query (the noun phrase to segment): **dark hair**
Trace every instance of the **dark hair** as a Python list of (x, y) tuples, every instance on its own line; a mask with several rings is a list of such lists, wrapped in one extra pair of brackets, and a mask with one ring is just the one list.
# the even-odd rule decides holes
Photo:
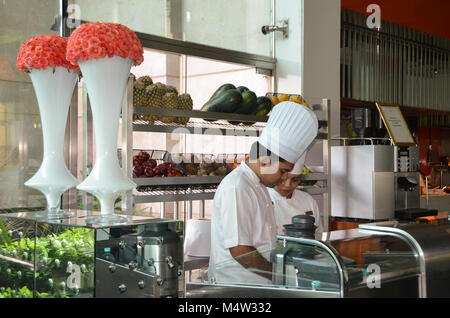
[(249, 155), (249, 160), (251, 161), (255, 161), (261, 157), (267, 156), (271, 157), (271, 161), (274, 162), (278, 161), (281, 162), (286, 162), (288, 161), (284, 159), (275, 154), (274, 154), (268, 149), (256, 141), (252, 144)]

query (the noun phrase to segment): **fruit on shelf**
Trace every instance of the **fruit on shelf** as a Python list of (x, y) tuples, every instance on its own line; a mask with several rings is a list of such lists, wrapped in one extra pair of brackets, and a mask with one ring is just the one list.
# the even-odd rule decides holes
[[(247, 89), (247, 90), (241, 93), (242, 97), (242, 101), (238, 108), (234, 113), (239, 114), (251, 115), (256, 109), (257, 105), (257, 97), (255, 93), (254, 92)], [(242, 122), (236, 121), (229, 121), (230, 124), (237, 125)]]
[(228, 171), (225, 166), (221, 163), (217, 163), (213, 162), (215, 163), (200, 163), (199, 165), (198, 176), (223, 176), (227, 175)]
[(154, 176), (154, 172), (153, 168), (149, 167), (146, 167), (144, 170), (145, 176), (149, 178)]
[[(140, 77), (134, 81), (133, 90), (133, 106), (140, 106), (145, 107), (149, 106), (149, 95), (147, 91), (148, 87), (154, 83), (151, 77), (147, 75)], [(151, 121), (153, 120), (152, 116), (148, 115), (133, 115), (133, 120), (142, 119)]]
[(165, 176), (167, 173), (167, 168), (163, 165), (158, 165), (154, 170), (154, 171), (156, 175)]
[(149, 86), (149, 85), (153, 84), (153, 81), (151, 77), (147, 75), (143, 76), (142, 76), (137, 79), (143, 82), (145, 86)]
[[(179, 95), (176, 87), (171, 85), (167, 85), (160, 82), (153, 83), (153, 82), (150, 76), (142, 76), (135, 81), (133, 99), (134, 105), (158, 108), (178, 109), (189, 110), (193, 110), (193, 102), (191, 96), (188, 94), (183, 94)], [(147, 120), (152, 123), (156, 120), (159, 120), (165, 123), (173, 123), (186, 124), (189, 120), (189, 118), (183, 117), (162, 116), (150, 115), (141, 115), (139, 118)], [(137, 119), (135, 115), (133, 119)]]
[(294, 102), (307, 107), (309, 108), (309, 106), (307, 102), (299, 95), (293, 95), (290, 97), (290, 101)]
[[(133, 105), (136, 106), (146, 106), (148, 102), (147, 96), (145, 92), (145, 82), (143, 79), (139, 78), (138, 80), (134, 80), (133, 89)], [(140, 119), (144, 119), (145, 115), (137, 115), (133, 114), (133, 120)]]
[(301, 95), (295, 94), (274, 93), (267, 93), (266, 96), (271, 99), (273, 106), (274, 106), (281, 102), (285, 101), (289, 101), (311, 108)]
[[(162, 104), (163, 108), (172, 109), (179, 109), (178, 105), (179, 101), (177, 94), (174, 92), (169, 92), (164, 95), (162, 99)], [(162, 116), (158, 119), (162, 122), (167, 123), (172, 123), (175, 119), (174, 117), (170, 116)]]
[[(186, 93), (187, 94), (182, 94), (178, 96), (178, 108), (181, 110), (192, 110), (193, 108), (193, 101), (190, 95)], [(180, 124), (185, 125), (188, 123), (190, 118), (188, 117), (177, 117), (176, 120), (176, 122)]]
[(297, 95), (294, 95), (290, 97), (290, 101), (300, 104), (302, 103), (302, 101), (301, 97)]
[(141, 159), (143, 160), (141, 161), (147, 161), (150, 157), (149, 153), (144, 151), (140, 151), (137, 156)]
[(270, 98), (272, 102), (273, 105), (277, 105), (280, 101), (277, 96), (271, 95)]
[(153, 170), (154, 176), (156, 177), (160, 177), (164, 175), (162, 171), (161, 171), (159, 167), (155, 167)]
[(144, 167), (140, 165), (135, 165), (133, 168), (133, 170), (134, 174), (138, 177), (142, 177), (140, 176), (144, 175), (145, 171)]
[(230, 89), (223, 92), (217, 96), (211, 99), (206, 103), (205, 103), (201, 109), (202, 111), (215, 112), (232, 113), (236, 111), (239, 107), (243, 100), (242, 95), (238, 90), (234, 89)]
[(191, 163), (186, 163), (182, 162), (184, 163), (180, 163), (180, 165), (186, 173), (192, 176), (197, 176), (199, 167), (198, 169), (199, 164)]
[(193, 177), (202, 176), (223, 176), (227, 175), (229, 171), (222, 162), (208, 162), (196, 163), (192, 162), (183, 162), (179, 164), (182, 169), (189, 175)]
[(133, 89), (133, 104), (136, 106), (146, 106), (148, 102), (147, 97), (145, 93), (145, 90), (146, 86), (144, 80), (141, 80), (141, 77), (134, 82)]
[(290, 97), (288, 94), (281, 94), (278, 98), (279, 102), (289, 101)]
[(305, 166), (303, 166), (302, 171), (302, 175), (308, 175), (313, 173)]
[(250, 90), (246, 87), (244, 86), (240, 86), (236, 88), (240, 93), (241, 91), (241, 94), (247, 91), (248, 91)]
[(267, 116), (270, 112), (272, 110), (273, 104), (272, 100), (268, 97), (264, 96), (260, 96), (259, 98), (258, 96), (256, 103), (257, 105), (253, 115), (260, 116)]
[(182, 175), (182, 174), (179, 170), (171, 168), (168, 168), (167, 171), (167, 177), (181, 177)]
[(141, 178), (166, 177), (182, 176), (182, 172), (175, 168), (175, 164), (168, 161), (158, 164), (156, 159), (150, 158), (150, 154), (145, 151), (140, 151), (138, 154), (133, 156), (133, 171), (136, 177)]
[(149, 168), (154, 169), (157, 165), (157, 161), (153, 159), (149, 159), (141, 164), (145, 168)]
[[(233, 84), (227, 83), (219, 87), (201, 109), (203, 111), (212, 112), (233, 113), (245, 115), (250, 115), (267, 116), (273, 106), (279, 102), (278, 98), (275, 96), (268, 97), (264, 96), (257, 97), (255, 93), (245, 86), (239, 86), (236, 88)], [(240, 121), (228, 121), (230, 124), (237, 125), (243, 122)], [(208, 121), (216, 121), (211, 119), (204, 119)]]
[[(146, 93), (148, 101), (147, 105), (146, 106), (150, 107), (161, 108), (162, 106), (162, 98), (165, 92), (165, 85), (159, 82), (154, 84), (149, 85), (146, 89)], [(147, 115), (147, 119), (151, 121), (153, 121), (159, 119), (158, 116)]]
[(236, 88), (233, 84), (227, 83), (222, 85), (211, 95), (210, 100), (218, 96), (225, 91), (232, 89), (236, 89)]
[[(154, 83), (151, 77), (146, 75), (137, 78), (132, 74), (130, 75), (134, 78), (133, 89), (133, 105), (135, 106), (176, 109), (191, 110), (193, 109), (193, 102), (191, 96), (188, 94), (183, 94), (179, 95), (177, 88), (171, 85), (167, 85), (160, 82)], [(185, 117), (160, 116), (150, 115), (133, 115), (133, 120), (140, 119), (146, 120), (152, 123), (156, 120), (159, 120), (165, 123), (176, 123), (185, 125), (189, 120), (189, 118)], [(163, 97), (168, 94), (171, 94), (165, 97)]]
[(177, 91), (176, 87), (169, 85), (165, 85), (165, 93), (176, 93), (174, 94), (178, 95), (178, 91)]

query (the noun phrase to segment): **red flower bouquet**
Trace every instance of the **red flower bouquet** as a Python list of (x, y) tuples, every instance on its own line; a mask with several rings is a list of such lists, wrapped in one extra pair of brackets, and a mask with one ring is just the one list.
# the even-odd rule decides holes
[(68, 39), (57, 35), (40, 35), (31, 38), (22, 44), (17, 57), (16, 65), (19, 70), (26, 73), (29, 73), (30, 69), (37, 69), (41, 68), (45, 69), (48, 67), (60, 66), (78, 71), (78, 66), (70, 63), (66, 58), (66, 48)]
[(74, 31), (69, 38), (66, 57), (72, 64), (77, 65), (80, 58), (83, 62), (89, 59), (93, 59), (102, 58), (106, 56), (111, 57), (118, 55), (124, 58), (128, 57), (133, 60), (133, 65), (138, 65), (142, 63), (143, 59), (143, 49), (139, 39), (133, 31), (121, 24), (97, 22), (95, 23), (87, 23), (83, 24)]

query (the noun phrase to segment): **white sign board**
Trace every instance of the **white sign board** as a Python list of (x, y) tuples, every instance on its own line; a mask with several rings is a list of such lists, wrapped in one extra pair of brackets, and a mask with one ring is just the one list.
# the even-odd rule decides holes
[(377, 103), (376, 104), (384, 123), (395, 146), (412, 146), (416, 145), (415, 141), (409, 129), (400, 109), (398, 105)]

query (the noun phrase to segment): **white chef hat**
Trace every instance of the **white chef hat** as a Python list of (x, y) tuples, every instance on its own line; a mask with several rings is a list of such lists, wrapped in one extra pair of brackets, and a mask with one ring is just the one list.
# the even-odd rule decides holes
[(312, 110), (307, 107), (290, 101), (286, 101), (278, 104), (274, 107), (266, 125), (257, 141), (268, 150), (291, 163), (295, 163), (306, 150), (317, 135), (318, 129), (318, 121), (316, 116)]
[(295, 164), (293, 168), (289, 173), (289, 174), (293, 174), (298, 175), (302, 174), (303, 167), (305, 162), (307, 151), (305, 151), (301, 156), (297, 162)]

